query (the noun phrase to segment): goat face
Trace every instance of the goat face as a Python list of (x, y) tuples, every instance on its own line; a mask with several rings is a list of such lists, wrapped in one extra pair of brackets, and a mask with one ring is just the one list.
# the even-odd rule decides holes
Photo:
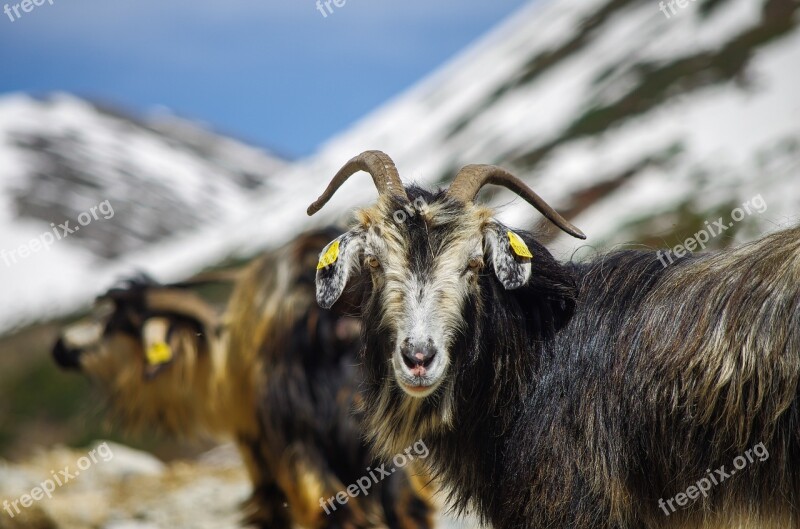
[(532, 274), (531, 257), (515, 253), (509, 242), (509, 232), (520, 245), (520, 254), (527, 247), (519, 236), (492, 218), (490, 210), (478, 206), (461, 204), (440, 193), (436, 195), (412, 187), (407, 190), (411, 205), (392, 200), (381, 200), (377, 206), (360, 212), (357, 226), (331, 243), (323, 252), (323, 259), (338, 247), (339, 259), (318, 271), (318, 303), (329, 308), (339, 297), (353, 274), (367, 280), (369, 296), (365, 305), (364, 316), (379, 314), (375, 322), (392, 344), (389, 360), (396, 383), (409, 396), (421, 398), (431, 395), (441, 384), (447, 373), (454, 341), (473, 324), (469, 319), (474, 312), (464, 310), (479, 303), (488, 282), (497, 281), (506, 289), (515, 289), (526, 283)]
[[(211, 379), (211, 366), (209, 338), (206, 334), (210, 316), (202, 310), (186, 309), (201, 302), (188, 292), (178, 292), (159, 285), (145, 278), (135, 278), (99, 297), (90, 316), (65, 328), (53, 349), (53, 358), (62, 368), (79, 370), (108, 394), (112, 406), (127, 427), (134, 429), (146, 424), (153, 424), (170, 433), (189, 434), (204, 426), (198, 402), (203, 402)], [(181, 300), (170, 306), (177, 295)]]
[[(475, 353), (482, 319), (488, 311), (501, 309), (492, 302), (498, 290), (513, 291), (526, 285), (536, 290), (527, 295), (551, 296), (555, 305), (549, 313), (569, 311), (562, 298), (571, 296), (568, 275), (546, 250), (528, 235), (508, 228), (494, 218), (491, 210), (473, 203), (474, 192), (466, 201), (455, 183), (448, 192), (429, 193), (416, 187), (403, 187), (395, 173), (387, 175), (385, 169), (394, 169), (385, 155), (372, 152), (355, 159), (342, 170), (321, 199), (323, 203), (342, 182), (341, 175), (361, 169), (371, 172), (377, 183), (382, 179), (389, 179), (376, 206), (357, 212), (357, 226), (329, 244), (322, 252), (317, 274), (317, 299), (322, 307), (330, 307), (338, 300), (349, 283), (361, 292), (364, 323), (367, 330), (366, 366), (378, 381), (386, 365), (390, 365), (391, 379), (409, 397), (421, 399), (434, 395), (440, 387), (447, 386), (452, 363), (475, 361), (461, 354), (462, 349)], [(557, 216), (561, 226), (581, 236), (579, 231)], [(452, 395), (446, 390), (441, 400), (445, 401)], [(318, 202), (310, 208), (311, 214), (320, 207)], [(473, 172), (481, 168), (473, 167), (464, 169)], [(525, 303), (519, 299), (507, 303)]]

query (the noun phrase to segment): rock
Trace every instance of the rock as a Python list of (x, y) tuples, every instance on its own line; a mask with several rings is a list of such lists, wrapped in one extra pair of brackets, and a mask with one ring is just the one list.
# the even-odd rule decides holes
[(102, 527), (104, 529), (160, 529), (159, 526), (148, 522), (144, 522), (128, 520), (124, 520), (120, 521), (116, 521), (110, 522)]
[[(62, 486), (55, 488), (51, 498), (43, 498), (13, 518), (0, 511), (0, 529), (241, 529), (241, 503), (250, 495), (251, 485), (234, 445), (222, 445), (202, 455), (195, 461), (178, 461), (167, 464), (148, 454), (117, 444), (99, 442), (87, 450), (74, 450), (58, 447), (39, 453), (29, 461), (17, 464), (0, 462), (0, 507), (4, 499), (15, 500), (65, 467), (74, 469), (81, 458), (88, 457), (94, 449), (96, 462)], [(441, 514), (437, 526), (447, 529), (475, 528), (479, 526), (470, 518), (462, 520)]]
[(157, 476), (163, 473), (167, 467), (159, 459), (149, 453), (136, 450), (120, 444), (105, 441), (96, 444), (90, 449), (90, 453), (94, 450), (99, 460), (95, 465), (96, 469), (105, 476), (123, 478), (142, 475), (151, 476)]
[(198, 461), (203, 464), (224, 468), (240, 467), (243, 463), (238, 450), (233, 443), (226, 443), (212, 449), (202, 454), (198, 457)]

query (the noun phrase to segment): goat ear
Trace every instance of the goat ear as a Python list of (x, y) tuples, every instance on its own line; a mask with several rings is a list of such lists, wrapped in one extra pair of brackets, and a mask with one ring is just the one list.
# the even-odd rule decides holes
[(527, 283), (531, 275), (531, 266), (532, 254), (524, 240), (516, 233), (498, 222), (492, 222), (487, 226), (485, 234), (485, 241), (496, 276), (507, 290), (517, 289)]
[(319, 306), (325, 309), (330, 309), (340, 297), (348, 282), (351, 271), (359, 265), (360, 256), (363, 246), (363, 237), (360, 230), (353, 230), (342, 235), (327, 245), (321, 252), (316, 274), (316, 296)]
[(173, 362), (175, 354), (170, 344), (169, 334), (170, 336), (171, 323), (169, 319), (162, 317), (153, 317), (146, 320), (142, 326), (142, 343), (144, 350), (146, 363), (143, 372), (145, 380), (150, 380), (162, 372), (167, 365)]

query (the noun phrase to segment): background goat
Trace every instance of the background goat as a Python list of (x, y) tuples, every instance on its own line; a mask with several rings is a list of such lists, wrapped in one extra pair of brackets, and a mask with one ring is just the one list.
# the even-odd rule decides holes
[[(420, 479), (400, 471), (373, 488), (369, 496), (353, 498), (326, 516), (319, 498), (330, 498), (365, 474), (367, 467), (374, 464), (359, 434), (350, 407), (356, 397), (354, 375), (355, 355), (359, 345), (359, 321), (317, 308), (314, 302), (314, 266), (317, 248), (337, 232), (330, 229), (301, 236), (286, 247), (258, 258), (240, 274), (223, 318), (211, 317), (214, 311), (193, 293), (138, 280), (101, 298), (114, 300), (113, 311), (98, 320), (69, 327), (53, 352), (61, 365), (78, 367), (106, 388), (125, 425), (160, 427), (178, 435), (208, 434), (234, 438), (245, 462), (255, 489), (245, 508), (248, 522), (263, 527), (362, 527), (387, 525), (391, 527), (430, 527), (432, 510)], [(172, 296), (173, 310), (163, 301), (157, 311), (151, 301), (164, 298), (164, 290)], [(181, 331), (188, 306), (195, 313), (184, 335)], [(166, 357), (157, 331), (168, 337)]]
[(189, 290), (160, 285), (147, 276), (142, 275), (125, 281), (98, 298), (91, 316), (66, 328), (53, 349), (54, 358), (61, 367), (79, 369), (100, 386), (101, 390), (108, 395), (113, 415), (130, 430), (139, 430), (145, 427), (157, 427), (171, 435), (192, 436), (226, 430), (230, 419), (223, 417), (213, 405), (214, 400), (208, 382), (212, 373), (211, 350), (218, 342), (219, 315), (209, 304)]
[(380, 194), (377, 205), (358, 211), (356, 226), (323, 249), (323, 267), (317, 274), (317, 301), (330, 308), (343, 292), (360, 297), (364, 328), (365, 411), (368, 433), (380, 454), (389, 455), (413, 439), (423, 438), (432, 451), (427, 461), (453, 490), (452, 499), (460, 509), (471, 505), (497, 528), (563, 527), (578, 528), (800, 528), (800, 410), (797, 403), (800, 372), (800, 227), (783, 231), (727, 252), (685, 257), (666, 269), (651, 251), (618, 251), (584, 264), (560, 264), (528, 233), (511, 230), (493, 218), (493, 211), (472, 202), (485, 183), (509, 187), (573, 237), (584, 236), (519, 180), (496, 166), (468, 166), (459, 173), (448, 191), (429, 192), (413, 186), (404, 187), (390, 158), (373, 150), (354, 158), (339, 172), (308, 214), (318, 211), (349, 176), (362, 169), (372, 175)]

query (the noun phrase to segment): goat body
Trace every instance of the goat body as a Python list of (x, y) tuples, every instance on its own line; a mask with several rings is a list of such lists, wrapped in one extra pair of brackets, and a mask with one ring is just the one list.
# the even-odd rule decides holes
[[(432, 509), (425, 484), (406, 470), (395, 473), (357, 498), (325, 507), (321, 502), (335, 496), (367, 472), (367, 466), (375, 465), (350, 409), (358, 398), (355, 366), (360, 343), (358, 319), (318, 308), (314, 302), (314, 267), (317, 247), (338, 232), (332, 228), (302, 235), (283, 248), (263, 255), (238, 274), (225, 314), (217, 321), (208, 314), (203, 300), (188, 291), (165, 287), (150, 280), (133, 280), (103, 296), (115, 302), (111, 313), (68, 327), (53, 353), (63, 367), (78, 368), (107, 391), (111, 405), (128, 428), (156, 428), (178, 436), (191, 437), (206, 434), (235, 440), (253, 484), (253, 494), (244, 507), (247, 523), (263, 528), (356, 528), (384, 526), (397, 529), (431, 527)], [(169, 356), (154, 362), (148, 356), (149, 330), (157, 331)], [(150, 305), (166, 288), (172, 295), (157, 313)]]
[[(317, 299), (324, 306), (333, 305), (342, 293), (360, 299), (365, 335), (363, 354), (366, 427), (378, 453), (387, 456), (421, 437), (432, 452), (426, 462), (451, 490), (451, 501), (461, 510), (471, 508), (498, 529), (569, 527), (577, 529), (779, 528), (800, 527), (800, 227), (782, 231), (731, 251), (687, 257), (665, 269), (654, 251), (619, 251), (583, 264), (561, 264), (530, 234), (509, 229), (495, 220), (491, 211), (470, 202), (483, 183), (497, 183), (513, 189), (571, 234), (582, 235), (521, 183), (498, 168), (471, 166), (456, 177), (458, 192), (429, 192), (411, 185), (400, 190), (396, 170), (382, 157), (371, 163), (368, 152), (344, 167), (309, 213), (317, 211), (349, 175), (360, 169), (370, 171), (381, 194), (377, 205), (358, 211), (356, 226), (322, 251), (335, 254), (317, 274)], [(416, 208), (399, 222), (391, 212)]]
[[(497, 528), (550, 527), (603, 528), (741, 527), (782, 528), (800, 527), (800, 405), (797, 394), (800, 374), (800, 229), (792, 229), (730, 252), (686, 258), (665, 270), (653, 252), (618, 252), (589, 264), (564, 267), (575, 280), (575, 311), (565, 324), (552, 314), (573, 300), (553, 298), (551, 293), (565, 286), (561, 276), (542, 277), (545, 289), (535, 284), (507, 292), (491, 276), (452, 354), (467, 359), (455, 372), (451, 427), (433, 430), (425, 439), (432, 452), (430, 461), (455, 492), (454, 500), (462, 508), (472, 503)], [(670, 501), (710, 474), (719, 483), (682, 507)], [(368, 402), (381, 402), (380, 372), (374, 369), (368, 378)], [(398, 394), (389, 410), (372, 407), (369, 416), (396, 415), (405, 402)], [(734, 460), (757, 446), (762, 447), (759, 459), (748, 456), (747, 467), (734, 469)], [(376, 338), (368, 343), (378, 357), (392, 346)], [(424, 406), (403, 421), (421, 423), (427, 415)], [(386, 437), (389, 425), (380, 424), (375, 431)]]

